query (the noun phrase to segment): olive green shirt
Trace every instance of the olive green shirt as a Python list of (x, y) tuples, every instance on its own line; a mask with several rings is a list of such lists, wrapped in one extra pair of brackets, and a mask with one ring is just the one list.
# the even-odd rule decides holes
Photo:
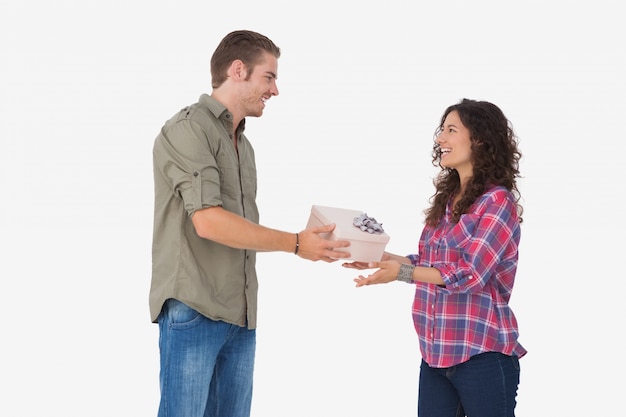
[(156, 322), (165, 301), (174, 297), (209, 318), (255, 329), (257, 319), (257, 295), (258, 285), (255, 267), (256, 251), (232, 248), (198, 236), (190, 218), (197, 209), (220, 206), (255, 223), (260, 222), (256, 204), (257, 180), (254, 150), (244, 134), (245, 120), (241, 122), (237, 130), (237, 153), (232, 136), (232, 115), (221, 103), (204, 93), (197, 103), (183, 109), (166, 122), (156, 139), (153, 147), (154, 181), (154, 223), (152, 253), (152, 279), (149, 298), (151, 321)]

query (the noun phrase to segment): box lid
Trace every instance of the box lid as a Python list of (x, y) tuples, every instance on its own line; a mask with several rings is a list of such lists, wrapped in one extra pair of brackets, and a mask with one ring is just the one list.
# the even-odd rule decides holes
[(346, 209), (316, 205), (312, 205), (311, 214), (319, 219), (322, 224), (336, 223), (336, 227), (333, 233), (341, 239), (366, 240), (376, 242), (387, 243), (391, 237), (384, 232), (379, 234), (363, 231), (358, 227), (354, 226), (354, 218), (358, 217), (365, 212), (356, 210)]

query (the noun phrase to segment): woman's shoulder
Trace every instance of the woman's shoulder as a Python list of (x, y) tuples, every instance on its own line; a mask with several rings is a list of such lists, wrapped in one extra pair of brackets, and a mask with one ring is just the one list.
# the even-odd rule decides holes
[(477, 202), (477, 203), (481, 205), (486, 204), (492, 204), (496, 203), (503, 204), (507, 204), (514, 203), (515, 199), (513, 193), (505, 187), (501, 185), (490, 185), (482, 195)]

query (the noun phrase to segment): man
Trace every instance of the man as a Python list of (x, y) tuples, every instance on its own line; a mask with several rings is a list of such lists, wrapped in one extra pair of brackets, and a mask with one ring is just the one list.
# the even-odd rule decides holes
[(261, 117), (267, 100), (279, 94), (276, 83), (279, 48), (268, 38), (258, 33), (243, 30), (230, 33), (219, 44), (211, 59), (212, 95), (203, 94), (197, 103), (183, 109), (166, 122), (155, 141), (153, 150), (155, 194), (153, 249), (153, 269), (150, 296), (151, 321), (159, 323), (160, 375), (161, 399), (159, 409), (159, 417), (250, 416), (256, 336), (257, 282), (255, 263), (256, 251), (278, 251), (291, 252), (307, 260), (332, 262), (350, 255), (337, 249), (349, 246), (348, 241), (330, 241), (318, 235), (334, 230), (334, 224), (290, 233), (258, 225), (256, 168), (253, 148), (244, 133), (246, 117)]

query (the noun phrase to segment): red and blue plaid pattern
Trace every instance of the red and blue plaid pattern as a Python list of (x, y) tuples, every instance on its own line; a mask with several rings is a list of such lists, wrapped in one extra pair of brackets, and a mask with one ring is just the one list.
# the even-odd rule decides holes
[(527, 352), (518, 342), (518, 327), (516, 319), (508, 304), (513, 287), (517, 267), (520, 236), (520, 226), (513, 195), (504, 187), (496, 186), (487, 191), (456, 224), (451, 223), (451, 205), (438, 227), (425, 227), (420, 238), (418, 254), (408, 255), (414, 265), (437, 268), (441, 273), (446, 286), (417, 282), (412, 312), (414, 324), (419, 340), (422, 357), (432, 367), (448, 367), (464, 362), (474, 355), (485, 352), (497, 352), (522, 357)]

